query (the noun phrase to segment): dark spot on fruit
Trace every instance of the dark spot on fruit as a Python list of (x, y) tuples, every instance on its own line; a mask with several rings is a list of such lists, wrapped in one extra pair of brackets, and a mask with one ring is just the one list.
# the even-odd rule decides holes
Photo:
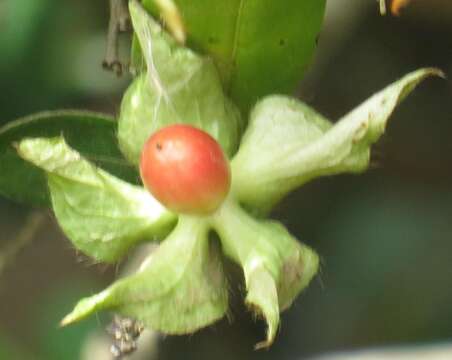
[(280, 46), (284, 46), (286, 43), (287, 42), (283, 39), (281, 39), (280, 38), (279, 43)]
[(160, 151), (161, 149), (162, 151), (163, 146), (159, 143), (156, 144), (156, 149)]

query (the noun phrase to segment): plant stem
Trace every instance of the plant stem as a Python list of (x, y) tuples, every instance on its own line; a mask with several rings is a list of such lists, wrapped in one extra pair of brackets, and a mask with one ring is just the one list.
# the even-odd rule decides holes
[(110, 16), (107, 40), (107, 46), (104, 60), (102, 64), (104, 68), (115, 72), (118, 76), (122, 75), (123, 65), (119, 59), (118, 50), (118, 33), (127, 31), (130, 27), (130, 17), (127, 5), (127, 0), (110, 0)]
[(382, 15), (386, 15), (387, 11), (386, 6), (386, 0), (376, 0), (379, 2), (380, 10), (380, 14)]
[(31, 243), (34, 238), (36, 234), (46, 221), (46, 215), (42, 212), (34, 212), (29, 215), (24, 224), (21, 230), (14, 240), (10, 241), (4, 248), (0, 250), (0, 276), (6, 268), (12, 263), (21, 250)]

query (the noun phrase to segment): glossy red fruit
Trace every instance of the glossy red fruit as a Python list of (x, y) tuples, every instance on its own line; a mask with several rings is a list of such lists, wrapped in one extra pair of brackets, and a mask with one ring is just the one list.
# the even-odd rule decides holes
[(141, 177), (146, 188), (164, 205), (175, 212), (193, 214), (209, 214), (219, 207), (228, 193), (230, 186), (230, 172), (229, 163), (217, 141), (207, 133), (192, 126), (179, 124), (163, 128), (152, 135), (145, 144), (141, 155), (140, 168)]

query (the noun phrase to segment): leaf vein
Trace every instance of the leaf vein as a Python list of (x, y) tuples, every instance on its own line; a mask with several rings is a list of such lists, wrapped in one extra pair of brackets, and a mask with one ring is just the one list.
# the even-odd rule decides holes
[(245, 0), (240, 0), (238, 7), (236, 20), (234, 28), (234, 33), (232, 42), (231, 57), (231, 68), (228, 74), (228, 78), (227, 82), (228, 90), (230, 90), (232, 78), (233, 70), (236, 66), (236, 58), (238, 49), (238, 45), (241, 31), (242, 23), (242, 16), (245, 3)]

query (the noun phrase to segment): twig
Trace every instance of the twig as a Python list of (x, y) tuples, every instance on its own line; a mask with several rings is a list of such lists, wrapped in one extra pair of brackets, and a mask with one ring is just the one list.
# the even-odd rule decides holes
[(21, 230), (15, 239), (9, 242), (4, 248), (0, 250), (0, 276), (6, 268), (12, 263), (22, 249), (32, 242), (36, 234), (39, 230), (44, 224), (46, 220), (46, 215), (42, 212), (34, 212), (29, 215), (24, 224)]
[(115, 72), (118, 76), (122, 75), (123, 69), (123, 65), (119, 59), (118, 48), (118, 41), (119, 33), (128, 31), (130, 28), (130, 17), (127, 5), (127, 0), (110, 0), (110, 17), (108, 31), (106, 52), (104, 60), (102, 64), (104, 68)]
[(386, 15), (387, 11), (386, 6), (386, 0), (376, 0), (379, 2), (380, 8), (380, 14), (382, 15)]

